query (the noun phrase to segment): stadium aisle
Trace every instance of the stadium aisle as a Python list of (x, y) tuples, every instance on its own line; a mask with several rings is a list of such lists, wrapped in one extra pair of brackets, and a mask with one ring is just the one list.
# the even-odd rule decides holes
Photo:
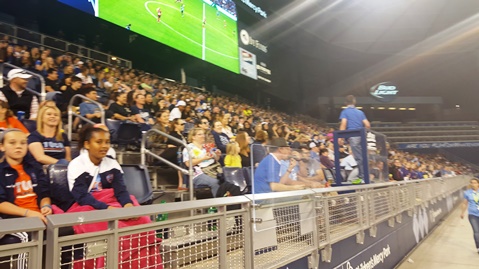
[(479, 254), (476, 252), (472, 235), (472, 229), (467, 219), (460, 219), (460, 207), (457, 207), (426, 239), (422, 244), (405, 259), (404, 263), (398, 266), (397, 269), (439, 268), (444, 269), (477, 269), (479, 262)]

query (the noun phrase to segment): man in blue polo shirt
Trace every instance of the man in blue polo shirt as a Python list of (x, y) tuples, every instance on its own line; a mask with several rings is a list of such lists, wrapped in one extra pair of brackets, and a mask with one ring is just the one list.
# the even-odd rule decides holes
[(295, 160), (290, 161), (289, 166), (285, 173), (280, 177), (281, 167), (281, 160), (287, 160), (291, 158), (291, 149), (286, 142), (284, 138), (274, 138), (270, 144), (270, 154), (265, 157), (259, 164), (254, 173), (253, 193), (257, 194), (262, 193), (266, 193), (279, 191), (300, 190), (305, 188), (305, 185), (299, 182), (290, 182), (289, 176), (293, 169), (297, 163)]
[[(364, 128), (370, 128), (370, 123), (363, 112), (355, 107), (356, 101), (355, 97), (352, 95), (348, 95), (346, 98), (346, 103), (347, 107), (342, 111), (339, 118), (341, 122), (340, 125), (340, 130), (348, 130)], [(353, 181), (353, 183), (360, 183), (364, 176), (363, 169), (361, 141), (361, 137), (352, 137), (348, 139), (348, 140), (355, 159), (358, 165), (359, 170), (358, 177), (361, 180)]]

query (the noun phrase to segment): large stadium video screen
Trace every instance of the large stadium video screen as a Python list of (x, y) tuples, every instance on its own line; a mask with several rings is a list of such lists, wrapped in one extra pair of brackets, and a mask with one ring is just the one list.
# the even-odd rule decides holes
[(236, 4), (231, 0), (109, 0), (59, 0), (59, 1), (110, 22), (196, 57), (231, 71), (239, 75), (239, 57)]

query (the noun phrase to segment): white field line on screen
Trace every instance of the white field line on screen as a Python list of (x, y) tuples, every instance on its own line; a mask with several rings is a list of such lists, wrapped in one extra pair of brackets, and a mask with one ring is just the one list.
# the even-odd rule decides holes
[(88, 0), (88, 2), (90, 2), (94, 11), (94, 13), (95, 17), (99, 17), (99, 3), (97, 3), (101, 0)]
[[(184, 35), (177, 31), (173, 28), (167, 24), (162, 21), (159, 22), (164, 25), (174, 32), (193, 43), (199, 46), (201, 46), (203, 45), (199, 43)], [(172, 7), (169, 5), (165, 5), (164, 3), (156, 1), (147, 1), (144, 5), (149, 14), (153, 16), (153, 18), (157, 19), (157, 15), (156, 15), (148, 8), (148, 4), (151, 3), (156, 3), (161, 4), (164, 6)], [(207, 47), (205, 47), (205, 49), (222, 56), (233, 59), (237, 60), (238, 58), (239, 57), (235, 57), (219, 52), (214, 50)]]
[(205, 54), (206, 40), (206, 21), (205, 7), (205, 3), (203, 3), (203, 19), (202, 36), (202, 60), (205, 60), (206, 56)]

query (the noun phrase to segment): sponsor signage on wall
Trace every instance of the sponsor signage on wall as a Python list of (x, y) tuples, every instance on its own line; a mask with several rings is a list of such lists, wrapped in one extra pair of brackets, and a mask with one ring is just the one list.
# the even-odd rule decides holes
[[(441, 219), (454, 209), (454, 205), (459, 203), (462, 190), (459, 190), (436, 202), (428, 207), (423, 206), (419, 206), (414, 209), (414, 213), (411, 217), (405, 212), (402, 213), (402, 223), (396, 223), (394, 227), (390, 227), (387, 221), (377, 224), (377, 236), (374, 238), (367, 235), (365, 237), (364, 244), (356, 244), (356, 236), (350, 237), (332, 245), (332, 257), (331, 262), (320, 261), (318, 268), (329, 269), (329, 268), (348, 269), (353, 269), (394, 268), (417, 244), (423, 240), (433, 227), (439, 224)], [(291, 268), (309, 268), (305, 266), (301, 267), (288, 267)]]
[(399, 143), (396, 145), (398, 149), (404, 150), (407, 149), (424, 149), (445, 148), (453, 148), (474, 147), (479, 147), (479, 142), (439, 142), (435, 143)]
[(397, 96), (399, 91), (396, 85), (395, 85), (390, 82), (382, 82), (375, 85), (370, 88), (370, 95), (374, 97), (376, 99), (383, 102), (390, 102), (394, 100)]
[(247, 30), (245, 25), (240, 22), (238, 23), (239, 29), (239, 37), (240, 73), (251, 78), (267, 84), (271, 83), (272, 72), (269, 65), (268, 49), (268, 45), (265, 44), (264, 41), (260, 41), (254, 34)]

